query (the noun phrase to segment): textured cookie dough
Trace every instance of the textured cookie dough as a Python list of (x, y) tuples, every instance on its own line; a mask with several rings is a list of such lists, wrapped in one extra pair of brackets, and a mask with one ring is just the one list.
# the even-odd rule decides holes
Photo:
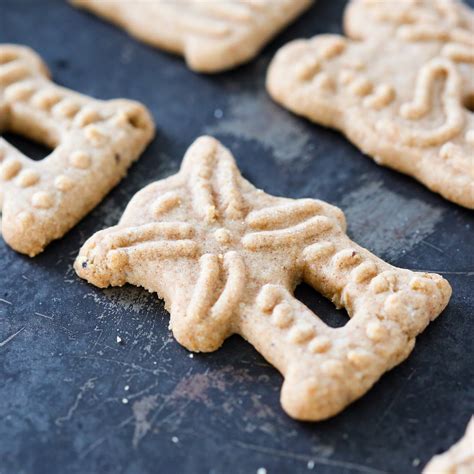
[(87, 9), (122, 27), (135, 37), (152, 45), (184, 56), (190, 68), (198, 72), (213, 73), (232, 68), (255, 57), (268, 41), (309, 7), (313, 0), (190, 0), (173, 1), (167, 0), (143, 1), (99, 0), (70, 0), (72, 4)]
[(436, 456), (428, 463), (423, 471), (423, 474), (470, 474), (474, 473), (474, 418), (471, 418), (464, 437), (454, 445), (446, 452), (440, 455)]
[[(130, 201), (118, 225), (98, 232), (85, 243), (75, 263), (77, 274), (98, 287), (119, 286), (129, 283), (143, 287), (163, 298), (171, 315), (170, 326), (177, 341), (191, 351), (214, 351), (233, 333), (240, 334), (285, 376), (281, 397), (283, 407), (290, 416), (304, 420), (321, 420), (334, 415), (363, 394), (388, 370), (405, 359), (414, 347), (416, 336), (446, 307), (452, 291), (447, 281), (435, 274), (419, 273), (393, 267), (352, 242), (347, 236), (345, 219), (341, 210), (321, 201), (310, 199), (295, 200), (271, 196), (257, 189), (242, 177), (229, 151), (213, 138), (201, 137), (188, 149), (179, 174), (147, 186)], [(345, 307), (351, 319), (343, 328), (330, 328), (292, 295), (300, 281), (306, 281), (339, 307)]]
[(373, 157), (376, 162), (390, 167), (414, 177), (431, 189), (452, 201), (469, 208), (474, 208), (474, 82), (474, 14), (470, 8), (452, 0), (422, 0), (404, 1), (352, 0), (345, 13), (345, 37), (334, 35), (320, 35), (308, 40), (293, 41), (279, 51), (270, 66), (267, 78), (267, 89), (275, 100), (292, 111), (320, 124), (339, 129), (365, 153)]
[(2, 233), (6, 242), (17, 251), (33, 256), (42, 251), (49, 242), (62, 236), (103, 199), (105, 195), (120, 181), (133, 161), (137, 159), (154, 134), (154, 126), (150, 113), (140, 104), (125, 100), (99, 101), (58, 86), (49, 80), (47, 68), (38, 56), (28, 48), (14, 45), (0, 45), (0, 132), (11, 131), (55, 149), (43, 161), (33, 161), (0, 137), (0, 207), (2, 211)]

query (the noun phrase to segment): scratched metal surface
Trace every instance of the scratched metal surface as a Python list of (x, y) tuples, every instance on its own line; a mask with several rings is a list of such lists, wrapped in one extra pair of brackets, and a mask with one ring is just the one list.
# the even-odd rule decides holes
[[(128, 97), (143, 101), (154, 113), (159, 135), (125, 180), (87, 217), (66, 236), (33, 260), (16, 254), (0, 242), (0, 473), (119, 473), (136, 474), (152, 472), (209, 473), (253, 473), (263, 466), (269, 473), (292, 472), (343, 473), (417, 473), (431, 456), (449, 447), (461, 434), (473, 409), (472, 311), (474, 307), (473, 214), (438, 197), (407, 177), (377, 166), (336, 133), (295, 118), (269, 101), (263, 86), (264, 72), (276, 48), (291, 39), (326, 31), (339, 32), (344, 1), (322, 1), (267, 48), (259, 59), (233, 72), (210, 78), (189, 72), (181, 60), (139, 44), (117, 29), (58, 1), (0, 0), (0, 41), (24, 43), (37, 49), (50, 66), (56, 82), (99, 98)], [(288, 418), (279, 407), (281, 376), (241, 339), (232, 336), (217, 353), (191, 356), (172, 339), (162, 301), (138, 288), (99, 290), (78, 279), (70, 267), (82, 242), (95, 231), (115, 223), (132, 195), (146, 184), (176, 172), (186, 147), (201, 133), (213, 133), (232, 149), (244, 174), (259, 187), (277, 195), (318, 197), (342, 207), (348, 216), (350, 236), (397, 266), (441, 272), (451, 283), (455, 292), (448, 309), (420, 338), (409, 360), (385, 376), (369, 393), (337, 417), (322, 423), (299, 423)], [(307, 288), (298, 289), (299, 297), (333, 324), (342, 324), (344, 316)], [(126, 344), (116, 344), (117, 334)]]

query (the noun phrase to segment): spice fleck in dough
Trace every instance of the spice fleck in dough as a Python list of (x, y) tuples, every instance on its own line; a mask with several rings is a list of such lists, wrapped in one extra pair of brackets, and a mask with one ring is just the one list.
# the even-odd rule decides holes
[[(162, 297), (171, 316), (170, 326), (177, 341), (191, 351), (215, 351), (230, 334), (240, 334), (285, 376), (281, 399), (283, 407), (290, 416), (304, 420), (321, 420), (334, 415), (363, 394), (388, 370), (406, 358), (414, 347), (416, 336), (446, 307), (452, 291), (447, 281), (435, 274), (419, 273), (393, 267), (352, 242), (345, 233), (346, 225), (342, 211), (322, 201), (307, 199), (296, 200), (271, 196), (257, 189), (242, 177), (229, 151), (212, 137), (201, 137), (188, 149), (179, 174), (147, 186), (132, 199), (118, 225), (96, 233), (84, 245), (75, 263), (77, 275), (100, 287), (119, 286), (129, 283), (146, 288)], [(342, 328), (330, 328), (293, 296), (293, 290), (303, 280), (339, 306), (346, 308), (351, 320)]]
[(292, 111), (323, 125), (339, 129), (365, 153), (373, 157), (376, 162), (412, 176), (447, 199), (469, 208), (474, 208), (474, 30), (474, 15), (471, 9), (454, 0), (385, 1), (352, 0), (345, 13), (345, 29), (347, 37), (332, 35), (320, 35), (308, 40), (293, 41), (279, 51), (270, 66), (267, 77), (267, 89), (275, 100)]

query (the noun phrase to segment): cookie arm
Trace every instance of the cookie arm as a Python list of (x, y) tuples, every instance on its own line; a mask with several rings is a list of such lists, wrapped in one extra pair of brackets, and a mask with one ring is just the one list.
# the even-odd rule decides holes
[(255, 306), (247, 310), (241, 320), (241, 334), (284, 374), (285, 380), (281, 395), (282, 406), (290, 416), (304, 420), (322, 420), (335, 415), (366, 392), (385, 372), (405, 359), (414, 347), (415, 337), (445, 308), (451, 293), (450, 285), (438, 275), (417, 273), (392, 267), (346, 239), (341, 238), (336, 244), (317, 243), (307, 249), (304, 255), (304, 279), (338, 306), (345, 306), (351, 319), (343, 328), (330, 328), (282, 286), (264, 285), (257, 298)]

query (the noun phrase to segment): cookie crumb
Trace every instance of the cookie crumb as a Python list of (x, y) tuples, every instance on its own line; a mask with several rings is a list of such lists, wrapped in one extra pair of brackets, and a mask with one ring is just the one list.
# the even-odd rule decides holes
[(194, 353), (193, 355), (192, 353), (188, 355), (189, 358), (193, 358), (194, 357)]
[(117, 344), (121, 345), (125, 344), (124, 343), (123, 339), (119, 336), (117, 336), (116, 339)]

